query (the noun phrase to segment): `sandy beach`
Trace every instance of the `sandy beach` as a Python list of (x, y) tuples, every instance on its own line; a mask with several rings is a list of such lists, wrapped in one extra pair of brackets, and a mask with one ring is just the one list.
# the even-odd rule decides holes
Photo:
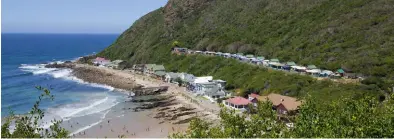
[[(91, 138), (116, 138), (121, 136), (129, 138), (143, 138), (141, 137), (158, 138), (167, 137), (171, 134), (177, 132), (186, 131), (190, 120), (196, 117), (213, 122), (218, 121), (218, 112), (219, 108), (216, 104), (202, 101), (197, 104), (191, 101), (192, 96), (187, 93), (185, 88), (181, 87), (142, 75), (136, 74), (126, 70), (116, 70), (103, 67), (99, 67), (82, 64), (76, 64), (74, 68), (74, 75), (79, 78), (87, 82), (104, 84), (112, 86), (116, 88), (126, 90), (124, 91), (125, 97), (130, 93), (127, 91), (139, 86), (148, 87), (169, 86), (168, 91), (164, 92), (160, 95), (169, 99), (156, 102), (143, 102), (139, 103), (125, 101), (127, 102), (120, 103), (109, 110), (106, 115), (101, 121), (89, 126), (84, 129), (78, 131), (74, 131), (72, 137)], [(78, 127), (78, 122), (83, 122), (84, 118), (79, 121), (68, 121), (63, 123), (63, 126), (69, 129)], [(158, 105), (152, 108), (146, 108), (152, 104), (156, 104)], [(136, 109), (137, 107), (141, 107), (141, 109)]]

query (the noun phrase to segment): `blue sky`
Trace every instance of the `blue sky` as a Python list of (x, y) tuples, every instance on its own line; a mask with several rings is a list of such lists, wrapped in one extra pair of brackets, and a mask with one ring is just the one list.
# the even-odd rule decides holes
[(2, 0), (1, 7), (1, 23), (2, 33), (94, 33), (112, 33), (119, 34), (131, 26), (133, 22), (142, 16), (156, 9), (164, 6), (168, 0)]

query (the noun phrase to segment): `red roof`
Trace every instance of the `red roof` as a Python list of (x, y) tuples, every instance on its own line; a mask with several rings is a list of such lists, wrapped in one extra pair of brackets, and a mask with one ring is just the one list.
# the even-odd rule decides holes
[(253, 93), (248, 95), (250, 96), (248, 97), (255, 98), (256, 98), (260, 96), (260, 95)]
[(95, 61), (106, 61), (106, 59), (101, 57), (96, 57)]
[(249, 100), (242, 97), (235, 97), (233, 98), (227, 99), (226, 101), (235, 105), (247, 105), (252, 102), (249, 101)]

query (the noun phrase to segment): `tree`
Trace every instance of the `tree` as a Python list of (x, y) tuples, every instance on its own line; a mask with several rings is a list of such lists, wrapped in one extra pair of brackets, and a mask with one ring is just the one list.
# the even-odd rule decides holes
[[(39, 124), (39, 120), (43, 119), (44, 115), (44, 113), (39, 107), (40, 104), (42, 100), (48, 98), (52, 100), (54, 99), (54, 96), (50, 94), (50, 90), (38, 86), (37, 89), (43, 91), (43, 93), (38, 97), (38, 101), (35, 102), (31, 111), (26, 115), (19, 116), (15, 116), (13, 112), (11, 110), (10, 112), (10, 116), (9, 116), (5, 119), (5, 123), (1, 126), (1, 137), (4, 138), (60, 138), (67, 138), (69, 133), (68, 131), (61, 127), (60, 126), (60, 125), (62, 121), (60, 120), (55, 120), (57, 119), (52, 120), (53, 125), (50, 126), (50, 129), (46, 129), (44, 130)], [(13, 121), (15, 123), (15, 127), (14, 132), (10, 133), (10, 126)]]
[(294, 127), (287, 127), (285, 122), (278, 120), (276, 111), (272, 110), (272, 105), (269, 101), (263, 102), (259, 102), (257, 108), (251, 107), (254, 114), (244, 115), (236, 114), (234, 110), (228, 110), (223, 107), (220, 114), (221, 120), (219, 125), (213, 125), (199, 119), (193, 120), (189, 126), (189, 130), (184, 133), (177, 133), (171, 136), (177, 138), (181, 137), (186, 138), (259, 138), (290, 137), (294, 138), (305, 137), (320, 137), (351, 138), (358, 137), (367, 138), (379, 138), (394, 137), (394, 116), (392, 113), (394, 110), (394, 97), (393, 93), (388, 101), (380, 102), (376, 97), (364, 96), (358, 99), (350, 98), (344, 98), (328, 103), (321, 104), (321, 102), (317, 102), (309, 96), (304, 102), (295, 118), (288, 117), (293, 123)]

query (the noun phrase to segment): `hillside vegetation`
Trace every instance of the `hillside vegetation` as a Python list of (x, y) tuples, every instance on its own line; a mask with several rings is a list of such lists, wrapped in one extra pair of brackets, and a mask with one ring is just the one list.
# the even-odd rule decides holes
[(297, 0), (291, 1), (275, 0), (170, 0), (166, 6), (151, 12), (137, 21), (127, 30), (109, 47), (103, 51), (99, 55), (114, 59), (122, 59), (131, 61), (135, 63), (158, 63), (169, 60), (171, 43), (176, 40), (182, 43), (182, 46), (194, 49), (218, 51), (235, 53), (240, 52), (264, 56), (268, 58), (278, 58), (282, 61), (295, 61), (299, 64), (314, 64), (321, 68), (333, 70), (342, 67), (369, 76), (382, 77), (388, 79), (394, 79), (394, 39), (394, 1), (384, 0)]

